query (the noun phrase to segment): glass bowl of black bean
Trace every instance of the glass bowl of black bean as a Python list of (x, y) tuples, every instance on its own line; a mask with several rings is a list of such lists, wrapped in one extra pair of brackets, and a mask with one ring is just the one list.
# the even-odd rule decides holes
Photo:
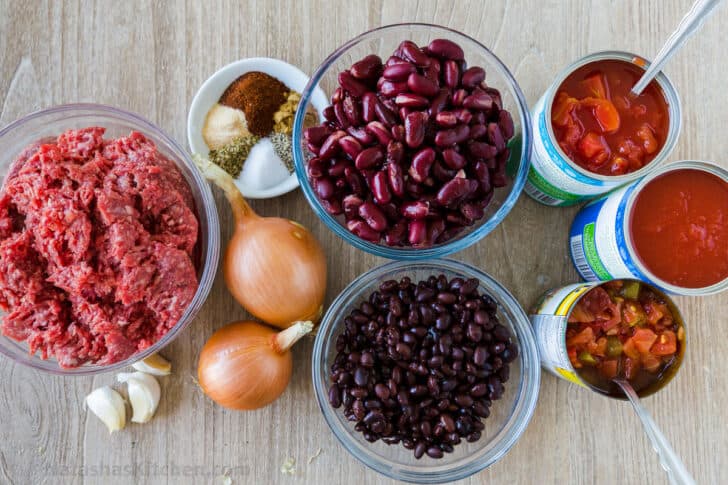
[(526, 314), (512, 295), (499, 283), (479, 269), (457, 261), (438, 259), (418, 262), (392, 262), (370, 270), (353, 281), (333, 302), (320, 325), (313, 351), (313, 378), (316, 395), (325, 420), (336, 437), (349, 452), (368, 467), (393, 479), (418, 483), (442, 483), (462, 479), (483, 470), (503, 457), (524, 432), (534, 412), (540, 381), (540, 366), (533, 333)]

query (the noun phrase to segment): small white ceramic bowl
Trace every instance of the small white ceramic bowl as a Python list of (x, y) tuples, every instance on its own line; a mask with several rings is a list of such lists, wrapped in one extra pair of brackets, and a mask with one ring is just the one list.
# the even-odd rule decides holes
[[(260, 71), (275, 77), (291, 89), (301, 93), (307, 85), (309, 77), (298, 68), (284, 61), (272, 58), (247, 58), (230, 63), (217, 71), (203, 83), (193, 99), (188, 115), (187, 126), (188, 143), (192, 152), (205, 156), (209, 155), (209, 149), (202, 136), (202, 130), (206, 116), (211, 107), (217, 102), (227, 87), (240, 76), (248, 72)], [(299, 183), (295, 172), (273, 187), (262, 190), (256, 187), (247, 186), (239, 178), (236, 183), (245, 197), (252, 199), (260, 199), (276, 197), (286, 193), (298, 187)], [(311, 102), (319, 114), (319, 118), (323, 119), (322, 110), (328, 106), (328, 101), (323, 91), (319, 89), (314, 93)]]

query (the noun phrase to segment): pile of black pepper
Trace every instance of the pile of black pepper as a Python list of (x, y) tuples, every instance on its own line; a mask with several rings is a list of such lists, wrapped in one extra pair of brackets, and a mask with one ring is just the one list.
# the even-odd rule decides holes
[(415, 284), (407, 277), (387, 281), (344, 320), (345, 329), (336, 339), (337, 355), (331, 368), (329, 402), (335, 408), (344, 407), (344, 415), (369, 442), (380, 440), (388, 444), (402, 443), (418, 460), (425, 454), (432, 458), (441, 458), (464, 439), (471, 443), (479, 440), (484, 426), (480, 419), (489, 417), (492, 401), (502, 398), (505, 383), (509, 377), (509, 364), (518, 356), (518, 348), (508, 328), (498, 322), (497, 305), (491, 296), (478, 292), (478, 279), (447, 278), (441, 274)]

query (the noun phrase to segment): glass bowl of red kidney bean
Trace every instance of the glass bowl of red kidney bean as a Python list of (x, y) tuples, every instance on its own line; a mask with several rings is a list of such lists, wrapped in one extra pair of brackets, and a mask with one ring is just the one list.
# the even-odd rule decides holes
[(517, 200), (527, 177), (531, 147), (530, 117), (521, 89), (505, 65), (487, 48), (472, 38), (447, 28), (425, 24), (398, 24), (371, 30), (350, 41), (332, 53), (314, 73), (302, 95), (298, 115), (306, 112), (317, 89), (330, 96), (330, 105), (323, 111), (320, 125), (303, 130), (303, 115), (295, 118), (293, 135), (294, 159), (302, 190), (315, 212), (331, 230), (351, 244), (376, 255), (396, 259), (425, 259), (454, 253), (482, 239), (504, 219)]
[(335, 299), (323, 319), (316, 338), (313, 355), (313, 377), (315, 392), (326, 422), (344, 447), (367, 466), (394, 479), (420, 483), (439, 483), (462, 479), (487, 467), (503, 457), (523, 433), (534, 411), (540, 382), (540, 369), (536, 346), (529, 321), (520, 305), (506, 289), (488, 275), (474, 267), (453, 260), (436, 259), (416, 262), (392, 262), (373, 269), (357, 278)]

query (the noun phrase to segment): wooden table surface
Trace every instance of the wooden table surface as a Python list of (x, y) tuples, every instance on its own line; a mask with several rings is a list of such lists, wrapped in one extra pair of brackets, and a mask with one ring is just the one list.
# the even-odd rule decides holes
[[(131, 110), (155, 122), (181, 142), (186, 142), (186, 115), (191, 99), (202, 82), (221, 66), (243, 57), (268, 56), (284, 59), (310, 73), (334, 49), (353, 36), (379, 25), (415, 20), (445, 25), (469, 34), (493, 50), (511, 69), (532, 105), (566, 63), (593, 51), (620, 48), (652, 57), (690, 5), (692, 0), (612, 1), (391, 1), (325, 2), (319, 1), (215, 2), (133, 1), (45, 2), (0, 0), (0, 126), (37, 109), (69, 102), (99, 102)], [(163, 352), (174, 362), (174, 374), (162, 379), (162, 401), (153, 421), (110, 435), (100, 421), (83, 411), (83, 399), (93, 388), (114, 382), (114, 375), (81, 378), (49, 376), (0, 358), (0, 483), (27, 484), (210, 483), (227, 469), (234, 484), (289, 483), (293, 484), (392, 483), (350, 457), (329, 432), (314, 398), (310, 373), (311, 339), (295, 347), (295, 369), (290, 387), (275, 404), (255, 412), (230, 412), (210, 402), (195, 384), (197, 354), (208, 336), (219, 326), (247, 315), (231, 298), (219, 275), (209, 298), (195, 322)], [(544, 374), (537, 409), (526, 432), (505, 458), (466, 483), (611, 484), (667, 483), (664, 475), (630, 407), (592, 394)], [(728, 472), (728, 440), (723, 408), (728, 400), (728, 339), (725, 331), (728, 293), (704, 298), (679, 298), (691, 339), (682, 371), (667, 389), (645, 402), (699, 484), (725, 483)], [(504, 223), (480, 243), (454, 256), (486, 270), (510, 290), (526, 308), (547, 288), (578, 281), (567, 252), (567, 227), (576, 209), (550, 209), (522, 196)], [(728, 9), (722, 8), (686, 46), (666, 69), (680, 94), (684, 110), (682, 135), (670, 160), (699, 158), (728, 165), (726, 58)], [(319, 223), (299, 190), (280, 198), (252, 204), (261, 214), (285, 216), (308, 225), (329, 251), (329, 303), (354, 277), (384, 261), (349, 247)], [(223, 242), (230, 236), (231, 213), (218, 191)], [(290, 456), (297, 462), (295, 475), (281, 475), (280, 466)]]

